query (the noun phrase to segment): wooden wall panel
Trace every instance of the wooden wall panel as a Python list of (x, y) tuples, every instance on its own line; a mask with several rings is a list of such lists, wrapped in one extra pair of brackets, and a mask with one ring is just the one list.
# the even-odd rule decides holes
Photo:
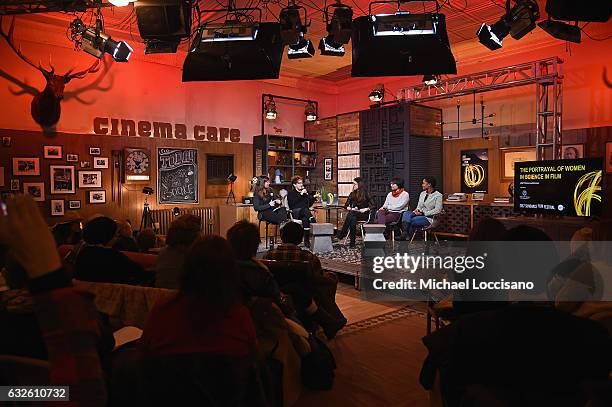
[(338, 142), (355, 140), (359, 140), (359, 112), (355, 112), (351, 113), (343, 114), (337, 116), (337, 136)]
[[(144, 196), (141, 192), (143, 186), (148, 185), (157, 190), (156, 180), (157, 166), (157, 147), (198, 148), (199, 182), (199, 202), (196, 206), (216, 207), (221, 204), (225, 204), (225, 198), (207, 199), (205, 195), (206, 177), (206, 154), (234, 155), (234, 173), (239, 176), (233, 188), (238, 201), (248, 192), (248, 183), (252, 177), (252, 144), (207, 142), (187, 140), (102, 136), (86, 134), (59, 134), (48, 136), (38, 132), (0, 129), (0, 137), (11, 137), (11, 147), (0, 147), (0, 166), (5, 168), (5, 187), (0, 187), (0, 191), (10, 191), (10, 179), (17, 178), (22, 182), (45, 182), (46, 201), (40, 203), (41, 208), (51, 224), (61, 221), (64, 217), (50, 217), (50, 199), (81, 200), (82, 209), (76, 212), (66, 209), (66, 213), (75, 212), (84, 218), (99, 213), (118, 219), (130, 219), (138, 228), (144, 203)], [(107, 196), (107, 204), (91, 205), (87, 203), (86, 193), (87, 189), (76, 189), (76, 194), (50, 195), (49, 174), (49, 165), (75, 165), (76, 172), (81, 169), (79, 163), (66, 163), (66, 154), (79, 154), (79, 161), (92, 160), (88, 149), (93, 146), (101, 148), (101, 157), (111, 157), (112, 150), (121, 150), (126, 147), (147, 148), (152, 152), (152, 178), (150, 182), (142, 184), (124, 184), (121, 192), (122, 202), (111, 202), (111, 169), (101, 169), (103, 186)], [(12, 176), (12, 156), (39, 157), (41, 164), (41, 176)], [(61, 145), (63, 149), (63, 159), (43, 159), (43, 145)], [(151, 209), (179, 207), (189, 207), (195, 205), (158, 205), (155, 194), (150, 201)]]
[(431, 136), (442, 136), (442, 110), (440, 109), (418, 104), (410, 104), (410, 135)]
[[(337, 146), (336, 142), (337, 132), (337, 122), (336, 117), (331, 117), (311, 122), (307, 122), (305, 126), (305, 137), (317, 140), (317, 164), (315, 169), (311, 171), (311, 183), (318, 188), (325, 187), (329, 192), (337, 193)], [(333, 169), (332, 180), (324, 181), (324, 162), (325, 158), (331, 158), (333, 161)]]

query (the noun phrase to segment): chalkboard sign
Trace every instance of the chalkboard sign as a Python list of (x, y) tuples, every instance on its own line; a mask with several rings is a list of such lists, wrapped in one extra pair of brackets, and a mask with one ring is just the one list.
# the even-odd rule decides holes
[(158, 203), (163, 204), (198, 203), (198, 172), (197, 149), (158, 148)]

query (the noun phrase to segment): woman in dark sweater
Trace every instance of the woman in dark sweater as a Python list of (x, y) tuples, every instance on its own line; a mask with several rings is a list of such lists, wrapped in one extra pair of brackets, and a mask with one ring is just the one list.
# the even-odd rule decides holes
[(270, 186), (270, 179), (266, 176), (260, 176), (254, 189), (254, 199), (253, 197), (254, 210), (258, 212), (258, 219), (266, 221), (270, 223), (278, 225), (287, 219), (287, 210), (282, 206), (280, 198), (275, 196), (274, 192)]
[(350, 194), (344, 206), (348, 212), (344, 224), (337, 238), (342, 239), (349, 233), (350, 239), (350, 246), (354, 248), (356, 237), (356, 226), (358, 221), (368, 221), (370, 214), (370, 210), (371, 200), (367, 192), (365, 184), (361, 177), (356, 177), (353, 182), (353, 190)]
[(310, 247), (310, 242), (309, 238), (310, 234), (310, 223), (317, 222), (310, 211), (311, 206), (321, 194), (318, 192), (313, 195), (309, 194), (304, 185), (303, 177), (298, 176), (292, 177), (292, 188), (287, 197), (288, 206), (292, 213), (293, 219), (300, 220), (304, 229), (304, 244), (306, 247)]

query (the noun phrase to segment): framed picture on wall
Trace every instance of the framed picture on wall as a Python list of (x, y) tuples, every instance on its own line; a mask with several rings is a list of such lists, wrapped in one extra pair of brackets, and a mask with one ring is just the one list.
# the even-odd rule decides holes
[(11, 147), (12, 142), (11, 137), (2, 137), (2, 146), (5, 147)]
[(333, 159), (331, 158), (325, 158), (324, 161), (324, 180), (328, 181), (333, 179)]
[(104, 190), (96, 190), (92, 191), (88, 191), (88, 199), (90, 204), (102, 204), (106, 203), (106, 191)]
[(75, 169), (73, 166), (57, 165), (50, 165), (50, 194), (68, 194), (75, 193)]
[(13, 165), (13, 176), (40, 176), (40, 159), (32, 157), (13, 157), (12, 161)]
[(93, 163), (93, 168), (103, 169), (108, 168), (109, 162), (109, 161), (108, 157), (94, 157), (93, 159), (94, 165)]
[(44, 151), (44, 158), (47, 159), (61, 159), (63, 155), (62, 154), (62, 146), (45, 146), (43, 147)]
[(500, 150), (501, 161), (501, 169), (500, 167), (502, 181), (510, 181), (514, 180), (514, 167), (516, 162), (532, 161), (536, 161), (536, 151), (535, 147), (529, 146), (524, 147), (519, 147), (505, 148)]
[(69, 162), (78, 162), (79, 160), (79, 158), (77, 154), (67, 154), (66, 157), (66, 161)]
[(79, 171), (79, 180), (78, 184), (79, 188), (102, 188), (102, 175), (101, 171)]
[(198, 189), (198, 149), (166, 148), (158, 148), (157, 153), (157, 191), (159, 204), (174, 204), (178, 203), (185, 204), (191, 204), (198, 203), (199, 196)]
[(62, 216), (65, 214), (64, 207), (64, 200), (62, 199), (54, 199), (50, 201), (51, 209), (51, 216)]
[(11, 191), (19, 191), (20, 189), (20, 180), (18, 179), (11, 179), (10, 182), (10, 187)]
[(561, 150), (561, 157), (564, 159), (571, 159), (584, 158), (584, 144), (573, 144), (569, 145), (562, 145)]
[(89, 161), (80, 161), (80, 167), (83, 168), (91, 168), (91, 162)]
[(89, 147), (89, 154), (93, 156), (96, 156), (101, 155), (101, 148), (99, 147)]
[(44, 182), (23, 182), (23, 190), (24, 194), (28, 194), (32, 196), (34, 201), (42, 202), (45, 201), (44, 186)]
[(607, 175), (612, 173), (612, 141), (610, 142), (606, 142), (605, 153), (605, 158), (604, 156), (605, 162), (605, 167)]
[(68, 209), (74, 210), (82, 208), (81, 207), (81, 201), (79, 200), (72, 200), (68, 201)]

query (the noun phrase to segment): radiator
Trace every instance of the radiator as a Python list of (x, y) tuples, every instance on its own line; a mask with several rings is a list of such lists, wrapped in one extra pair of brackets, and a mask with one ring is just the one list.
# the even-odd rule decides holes
[[(214, 208), (206, 207), (196, 207), (192, 208), (180, 208), (180, 215), (187, 214), (191, 214), (200, 217), (202, 221), (202, 231), (204, 235), (213, 234), (215, 229), (215, 212)], [(172, 221), (176, 218), (173, 214), (171, 209), (154, 209), (156, 210), (151, 210), (152, 218), (158, 233), (164, 235), (166, 235)]]

